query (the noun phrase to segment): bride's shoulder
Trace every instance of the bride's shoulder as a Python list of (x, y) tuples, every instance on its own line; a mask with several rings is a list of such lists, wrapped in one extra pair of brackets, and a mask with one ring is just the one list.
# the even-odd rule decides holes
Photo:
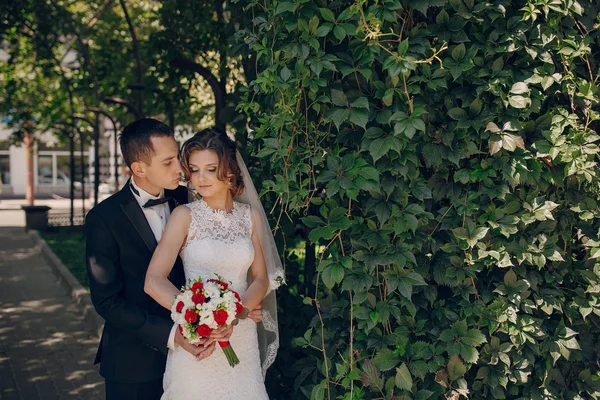
[(173, 211), (173, 213), (178, 210), (180, 210), (179, 212), (188, 216), (195, 218), (199, 217), (198, 216), (201, 212), (201, 200), (194, 200), (196, 201), (189, 202), (185, 204), (180, 205), (176, 208)]

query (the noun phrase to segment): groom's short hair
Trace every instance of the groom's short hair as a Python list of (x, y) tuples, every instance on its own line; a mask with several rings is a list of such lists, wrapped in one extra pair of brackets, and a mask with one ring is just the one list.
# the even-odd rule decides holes
[(172, 128), (165, 124), (157, 120), (150, 118), (145, 118), (136, 121), (126, 126), (123, 130), (120, 136), (120, 146), (122, 155), (127, 166), (131, 167), (132, 163), (139, 161), (150, 164), (155, 151), (151, 139), (153, 137), (174, 137), (174, 132)]

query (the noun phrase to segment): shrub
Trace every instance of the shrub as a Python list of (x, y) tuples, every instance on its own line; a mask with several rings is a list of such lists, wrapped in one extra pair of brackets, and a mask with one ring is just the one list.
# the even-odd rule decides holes
[(579, 399), (599, 397), (600, 255), (597, 160), (599, 137), (596, 132), (598, 118), (598, 4), (591, 1), (378, 0), (336, 1), (304, 0), (264, 2), (243, 1), (254, 27), (238, 33), (259, 66), (259, 75), (250, 85), (241, 108), (249, 114), (255, 134), (256, 155), (272, 178), (264, 180), (264, 191), (276, 198), (281, 212), (299, 218), (311, 229), (309, 240), (321, 245), (314, 288), (304, 302), (315, 311), (304, 335), (293, 342), (305, 350), (293, 369), (297, 397), (353, 399), (373, 398), (398, 399), (470, 398), (501, 399)]

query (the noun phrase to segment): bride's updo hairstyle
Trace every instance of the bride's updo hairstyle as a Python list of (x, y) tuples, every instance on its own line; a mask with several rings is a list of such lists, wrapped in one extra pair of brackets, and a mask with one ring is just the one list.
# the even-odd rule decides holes
[(241, 195), (244, 189), (243, 178), (236, 157), (236, 149), (234, 141), (231, 140), (224, 131), (214, 127), (205, 129), (195, 134), (183, 144), (179, 156), (182, 169), (189, 187), (191, 180), (191, 169), (189, 163), (190, 156), (193, 152), (201, 150), (210, 150), (216, 153), (218, 158), (217, 177), (219, 180), (229, 182), (229, 189), (234, 197)]

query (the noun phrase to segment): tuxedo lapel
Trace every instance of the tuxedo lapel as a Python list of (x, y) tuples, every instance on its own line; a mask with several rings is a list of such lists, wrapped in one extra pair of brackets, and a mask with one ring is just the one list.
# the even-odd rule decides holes
[(182, 186), (180, 186), (173, 190), (165, 190), (165, 196), (169, 197), (169, 206), (171, 213), (177, 206), (189, 203), (188, 202), (188, 192), (186, 188)]
[(133, 195), (128, 182), (123, 189), (123, 194), (124, 200), (121, 205), (121, 207), (128, 218), (139, 234), (151, 253), (153, 253), (157, 245), (156, 239), (143, 212)]
[(172, 212), (177, 206), (176, 201), (173, 197), (169, 198), (168, 203), (170, 212)]

